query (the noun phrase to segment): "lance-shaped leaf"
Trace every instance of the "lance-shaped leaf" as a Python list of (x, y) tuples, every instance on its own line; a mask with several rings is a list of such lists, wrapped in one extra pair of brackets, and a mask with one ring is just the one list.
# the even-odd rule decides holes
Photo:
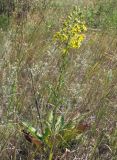
[(22, 122), (23, 127), (27, 130), (27, 133), (28, 131), (31, 135), (40, 140), (43, 141), (43, 135), (42, 135), (33, 127), (29, 124), (25, 122)]

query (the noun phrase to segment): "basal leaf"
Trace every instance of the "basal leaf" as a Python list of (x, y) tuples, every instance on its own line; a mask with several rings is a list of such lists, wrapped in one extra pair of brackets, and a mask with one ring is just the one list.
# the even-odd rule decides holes
[(23, 128), (24, 126), (27, 131), (28, 132), (33, 136), (41, 140), (43, 140), (43, 137), (36, 129), (26, 122), (22, 122)]

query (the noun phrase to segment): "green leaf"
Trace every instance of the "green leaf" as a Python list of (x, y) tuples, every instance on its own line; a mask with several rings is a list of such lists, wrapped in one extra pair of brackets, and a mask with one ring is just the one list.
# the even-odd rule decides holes
[(64, 122), (65, 124), (64, 120), (64, 116), (62, 114), (61, 119), (61, 128), (65, 127), (64, 126)]
[(46, 128), (44, 134), (43, 133), (43, 137), (44, 141), (47, 137), (50, 137), (48, 136), (52, 133), (51, 132), (49, 128)]
[(23, 128), (24, 126), (26, 130), (33, 136), (39, 139), (39, 140), (43, 140), (43, 137), (36, 129), (26, 122), (22, 122)]
[(49, 115), (48, 121), (49, 123), (53, 123), (53, 111), (51, 111)]
[(55, 131), (56, 135), (60, 130), (61, 126), (61, 117), (60, 115), (57, 119), (57, 121), (55, 125)]

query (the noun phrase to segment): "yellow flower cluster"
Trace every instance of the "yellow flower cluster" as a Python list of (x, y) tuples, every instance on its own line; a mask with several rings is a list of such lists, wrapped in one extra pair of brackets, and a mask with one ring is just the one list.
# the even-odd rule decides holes
[(78, 18), (76, 13), (74, 13), (69, 16), (68, 17), (63, 24), (63, 26), (61, 30), (54, 35), (54, 40), (60, 43), (67, 45), (67, 48), (79, 48), (81, 45), (85, 37), (84, 32), (87, 31), (87, 26), (86, 28), (85, 22), (81, 22)]
[(69, 44), (70, 48), (79, 48), (81, 44), (85, 37), (85, 35), (83, 34), (79, 34), (81, 35), (74, 35), (74, 36), (70, 38)]

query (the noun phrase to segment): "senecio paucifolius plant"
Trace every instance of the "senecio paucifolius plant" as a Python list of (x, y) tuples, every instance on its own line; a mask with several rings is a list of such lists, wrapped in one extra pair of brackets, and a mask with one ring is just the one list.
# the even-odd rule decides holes
[[(48, 102), (53, 105), (52, 106), (51, 110), (47, 111), (47, 115), (45, 119), (42, 124), (43, 129), (42, 133), (37, 132), (35, 128), (34, 128), (29, 124), (25, 122), (22, 122), (24, 137), (30, 142), (34, 144), (39, 148), (43, 147), (42, 148), (43, 151), (48, 153), (49, 160), (51, 160), (54, 158), (56, 151), (64, 147), (69, 146), (69, 142), (80, 137), (81, 136), (77, 136), (85, 131), (82, 129), (87, 127), (80, 123), (81, 119), (84, 119), (84, 115), (74, 115), (74, 117), (69, 119), (70, 116), (61, 112), (59, 115), (58, 112), (59, 108), (62, 104), (64, 107), (64, 102), (61, 95), (62, 92), (65, 88), (65, 80), (64, 82), (65, 74), (66, 70), (69, 63), (68, 55), (69, 51), (69, 49), (75, 48), (79, 48), (85, 38), (85, 33), (87, 29), (87, 28), (84, 21), (82, 20), (82, 16), (81, 11), (80, 13), (78, 9), (75, 9), (67, 18), (64, 22), (62, 27), (59, 32), (55, 33), (54, 37), (54, 41), (58, 44), (57, 46), (60, 53), (59, 73), (57, 75), (57, 80), (55, 86), (53, 85), (50, 89), (49, 98)], [(79, 123), (80, 125), (78, 126)]]
[(73, 12), (67, 17), (63, 24), (63, 26), (60, 30), (60, 31), (55, 33), (54, 38), (55, 42), (57, 42), (61, 44), (62, 45), (63, 53), (67, 53), (68, 51), (68, 49), (73, 48), (78, 48), (80, 47), (82, 43), (85, 38), (85, 33), (87, 30), (87, 28), (85, 22), (83, 21), (82, 14), (79, 9), (75, 8)]

